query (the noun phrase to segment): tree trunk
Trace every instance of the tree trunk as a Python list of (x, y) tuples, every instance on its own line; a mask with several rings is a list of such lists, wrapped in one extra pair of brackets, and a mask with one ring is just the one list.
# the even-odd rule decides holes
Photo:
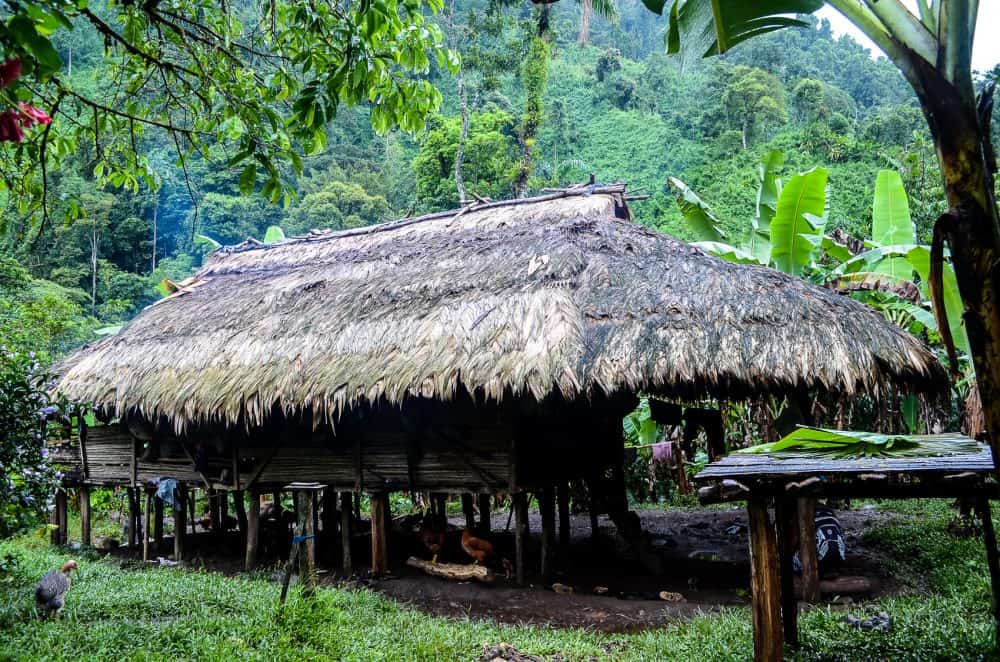
[(580, 25), (577, 43), (581, 46), (588, 45), (590, 36), (590, 22), (592, 11), (592, 0), (581, 0), (580, 4), (581, 12)]
[(152, 248), (151, 267), (151, 271), (155, 271), (157, 263), (157, 237), (158, 207), (159, 199), (158, 196), (153, 208), (152, 225)]
[(1000, 291), (996, 266), (1000, 251), (1000, 225), (993, 188), (993, 173), (987, 157), (990, 152), (987, 129), (989, 117), (985, 117), (986, 127), (981, 122), (974, 99), (965, 98), (959, 88), (944, 80), (940, 73), (925, 63), (910, 74), (910, 81), (916, 91), (932, 134), (942, 172), (949, 209), (948, 214), (940, 219), (936, 228), (950, 246), (952, 261), (964, 307), (964, 320), (995, 463), (1000, 456), (1000, 314)]
[[(464, 150), (467, 139), (469, 127), (469, 112), (463, 74), (463, 68), (460, 64), (456, 74), (457, 93), (460, 107), (461, 125), (459, 140), (457, 146), (454, 167), (455, 181), (460, 205), (467, 198), (462, 171), (464, 158)], [(455, 0), (452, 0), (449, 11), (450, 47), (458, 53), (458, 30), (455, 24)]]

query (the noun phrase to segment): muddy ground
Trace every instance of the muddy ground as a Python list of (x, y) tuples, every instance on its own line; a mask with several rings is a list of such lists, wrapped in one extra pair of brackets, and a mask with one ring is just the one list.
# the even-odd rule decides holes
[[(437, 615), (482, 617), (509, 623), (534, 623), (560, 627), (580, 627), (610, 632), (628, 632), (657, 627), (677, 619), (748, 602), (749, 566), (746, 511), (742, 509), (637, 510), (652, 546), (664, 560), (665, 574), (653, 576), (642, 571), (632, 551), (616, 535), (614, 525), (605, 517), (600, 517), (600, 537), (593, 541), (587, 516), (572, 516), (570, 548), (558, 557), (559, 571), (553, 582), (563, 585), (558, 593), (538, 575), (540, 518), (536, 512), (530, 516), (531, 535), (528, 550), (528, 586), (518, 587), (505, 577), (498, 558), (493, 585), (451, 581), (427, 576), (403, 563), (409, 555), (431, 558), (416, 535), (396, 528), (389, 544), (392, 555), (392, 574), (382, 579), (369, 579), (364, 571), (347, 583), (367, 586), (400, 602)], [(899, 591), (899, 587), (885, 571), (878, 550), (866, 547), (861, 540), (866, 529), (900, 516), (867, 508), (838, 513), (849, 545), (847, 562), (836, 574), (868, 578), (872, 588), (852, 598), (879, 597)], [(232, 532), (224, 541), (204, 532), (189, 538), (190, 565), (236, 575), (241, 569), (238, 533)], [(340, 584), (346, 580), (339, 572), (339, 540), (319, 540), (321, 583)], [(506, 531), (507, 512), (493, 516), (493, 538), (499, 558), (513, 559), (513, 531)], [(452, 518), (449, 543), (440, 555), (439, 562), (470, 563), (459, 544), (461, 518)], [(353, 554), (356, 569), (368, 567), (368, 536), (356, 536)], [(263, 560), (273, 568), (272, 579), (281, 579), (280, 565), (274, 557)], [(673, 592), (675, 601), (663, 601), (661, 591)], [(161, 553), (173, 550), (169, 537)], [(118, 550), (115, 555), (128, 557), (127, 550)]]

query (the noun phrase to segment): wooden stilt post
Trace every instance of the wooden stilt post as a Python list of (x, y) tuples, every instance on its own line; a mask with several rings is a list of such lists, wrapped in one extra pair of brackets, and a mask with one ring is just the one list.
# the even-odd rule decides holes
[(794, 588), (794, 579), (793, 556), (797, 548), (795, 532), (798, 523), (796, 503), (795, 499), (779, 499), (776, 504), (775, 513), (777, 528), (781, 593), (783, 630), (785, 642), (793, 649), (798, 648), (798, 602)]
[(196, 533), (196, 528), (197, 517), (196, 513), (197, 489), (191, 488), (189, 492), (189, 498), (185, 500), (185, 506), (188, 507), (191, 530), (192, 535)]
[(312, 545), (311, 552), (313, 556), (313, 563), (317, 563), (320, 547), (319, 542), (320, 520), (319, 505), (320, 507), (319, 490), (310, 492), (311, 532), (314, 536), (311, 541)]
[(597, 492), (599, 485), (599, 481), (595, 478), (587, 479), (587, 485), (589, 500), (588, 507), (591, 530), (591, 534), (592, 540), (596, 541), (599, 536), (598, 502), (598, 496)]
[(489, 536), (491, 532), (491, 494), (478, 494), (478, 501), (480, 516), (478, 533), (482, 536)]
[(56, 493), (55, 498), (55, 508), (54, 513), (56, 526), (53, 539), (55, 544), (60, 545), (66, 545), (68, 541), (67, 497), (66, 488), (59, 488)]
[[(299, 580), (303, 586), (303, 591), (307, 593), (311, 591), (315, 574), (315, 537), (310, 537), (299, 543)], [(313, 494), (305, 490), (298, 490), (294, 492), (297, 515), (297, 536), (314, 536), (313, 523)]]
[(174, 560), (180, 562), (184, 560), (185, 543), (185, 539), (187, 535), (186, 526), (186, 519), (189, 497), (189, 493), (186, 487), (183, 483), (178, 483), (176, 492), (177, 506), (173, 511), (174, 525)]
[(976, 508), (982, 523), (988, 568), (990, 573), (992, 600), (992, 609), (994, 616), (994, 627), (995, 645), (1000, 647), (1000, 556), (998, 552), (996, 539), (989, 502), (986, 498), (978, 498)]
[(127, 487), (128, 505), (128, 521), (129, 527), (128, 546), (130, 550), (135, 550), (139, 541), (139, 535), (138, 530), (140, 522), (137, 488)]
[(153, 492), (147, 488), (143, 490), (145, 494), (145, 502), (144, 513), (145, 521), (143, 529), (142, 542), (143, 560), (147, 562), (150, 558), (150, 532), (152, 528)]
[(516, 556), (515, 561), (516, 581), (518, 585), (525, 585), (525, 546), (528, 535), (528, 507), (527, 494), (524, 492), (520, 492), (513, 495), (513, 506), (515, 518), (515, 540)]
[(555, 530), (556, 526), (555, 517), (555, 489), (550, 485), (542, 488), (538, 494), (541, 519), (541, 573), (546, 581), (550, 581), (554, 573), (554, 566)]
[(351, 519), (353, 515), (352, 510), (352, 493), (348, 491), (342, 491), (340, 495), (341, 527), (342, 557), (342, 567), (345, 575), (349, 576), (352, 572), (351, 543)]
[(232, 493), (233, 505), (242, 544), (245, 548), (246, 542), (248, 535), (248, 519), (246, 507), (245, 492), (242, 490), (234, 490)]
[(755, 662), (775, 662), (783, 659), (783, 635), (781, 609), (781, 592), (775, 531), (768, 510), (766, 498), (752, 497), (747, 502), (749, 516), (750, 532), (751, 581), (754, 657)]
[(246, 514), (246, 524), (245, 559), (244, 568), (249, 571), (256, 567), (257, 560), (260, 518), (260, 500), (257, 492), (251, 488), (248, 492), (249, 496), (249, 508)]
[(466, 527), (471, 531), (475, 530), (476, 526), (473, 501), (473, 497), (471, 493), (463, 493), (461, 497), (463, 513), (465, 517)]
[(49, 536), (50, 544), (54, 546), (59, 545), (59, 514), (58, 509), (59, 489), (57, 489), (54, 495), (53, 504), (49, 514), (49, 525), (50, 523)]
[(444, 493), (434, 493), (431, 495), (439, 524), (444, 527), (447, 523), (447, 505), (448, 495)]
[(153, 533), (154, 547), (157, 551), (161, 550), (163, 542), (164, 508), (163, 500), (154, 495), (153, 500), (154, 511), (153, 528)]
[(386, 511), (387, 492), (372, 492), (370, 496), (371, 512), (372, 574), (377, 577), (385, 574), (388, 570), (387, 530)]
[[(333, 485), (326, 485), (323, 492), (322, 526), (324, 537), (324, 545), (331, 545), (332, 550), (333, 537), (335, 533), (337, 525), (335, 516), (337, 511), (337, 494), (334, 490)], [(324, 551), (324, 556), (329, 556), (328, 552)]]
[(798, 510), (799, 556), (802, 569), (801, 577), (802, 593), (803, 600), (808, 603), (816, 603), (820, 601), (818, 558), (815, 525), (815, 518), (816, 498), (799, 498), (797, 510)]
[(561, 560), (564, 564), (568, 557), (568, 552), (570, 541), (570, 504), (569, 485), (567, 481), (563, 480), (558, 483), (557, 487), (559, 527), (559, 544)]
[(83, 485), (78, 490), (78, 496), (80, 505), (81, 529), (81, 544), (84, 546), (92, 546), (91, 521), (91, 511), (90, 490), (89, 486)]

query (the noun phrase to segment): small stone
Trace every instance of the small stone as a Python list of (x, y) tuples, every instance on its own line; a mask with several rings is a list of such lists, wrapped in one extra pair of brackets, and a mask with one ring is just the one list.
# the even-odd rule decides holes
[(595, 586), (593, 589), (593, 593), (600, 595), (606, 595), (609, 591), (608, 587), (604, 586)]
[(551, 586), (553, 591), (558, 594), (572, 594), (574, 591), (573, 587), (563, 584), (559, 583), (555, 583)]
[(684, 600), (684, 596), (680, 593), (676, 592), (665, 591), (661, 591), (659, 594), (660, 599), (665, 601), (672, 602), (679, 602)]

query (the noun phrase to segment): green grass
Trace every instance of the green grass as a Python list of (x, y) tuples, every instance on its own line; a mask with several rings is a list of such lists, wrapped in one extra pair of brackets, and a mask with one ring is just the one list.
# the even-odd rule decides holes
[[(282, 617), (277, 616), (278, 587), (259, 575), (239, 578), (175, 569), (123, 569), (94, 555), (78, 554), (84, 576), (73, 587), (62, 621), (39, 622), (33, 613), (32, 590), (42, 573), (60, 565), (68, 553), (48, 547), (39, 536), (27, 536), (0, 543), (0, 558), (9, 553), (18, 558), (18, 569), (0, 579), (0, 660), (124, 659), (287, 660), (298, 659), (411, 660), (477, 659), (483, 643), (509, 642), (525, 653), (569, 659), (705, 660), (747, 660), (751, 651), (750, 612), (745, 608), (733, 608), (654, 631), (631, 635), (605, 635), (588, 631), (500, 625), (487, 621), (434, 617), (397, 604), (369, 590), (321, 589), (313, 600), (300, 599), (295, 589)], [(840, 622), (845, 612), (822, 606), (809, 610), (801, 619), (803, 649), (793, 659), (811, 660), (856, 659), (914, 660), (947, 659), (993, 659), (988, 579), (981, 539), (955, 539), (945, 529), (953, 513), (943, 502), (892, 503), (887, 506), (908, 514), (898, 523), (873, 529), (866, 537), (886, 550), (891, 572), (911, 587), (906, 595), (850, 609), (857, 616), (879, 609), (891, 612), (894, 627), (889, 634), (857, 631)]]

